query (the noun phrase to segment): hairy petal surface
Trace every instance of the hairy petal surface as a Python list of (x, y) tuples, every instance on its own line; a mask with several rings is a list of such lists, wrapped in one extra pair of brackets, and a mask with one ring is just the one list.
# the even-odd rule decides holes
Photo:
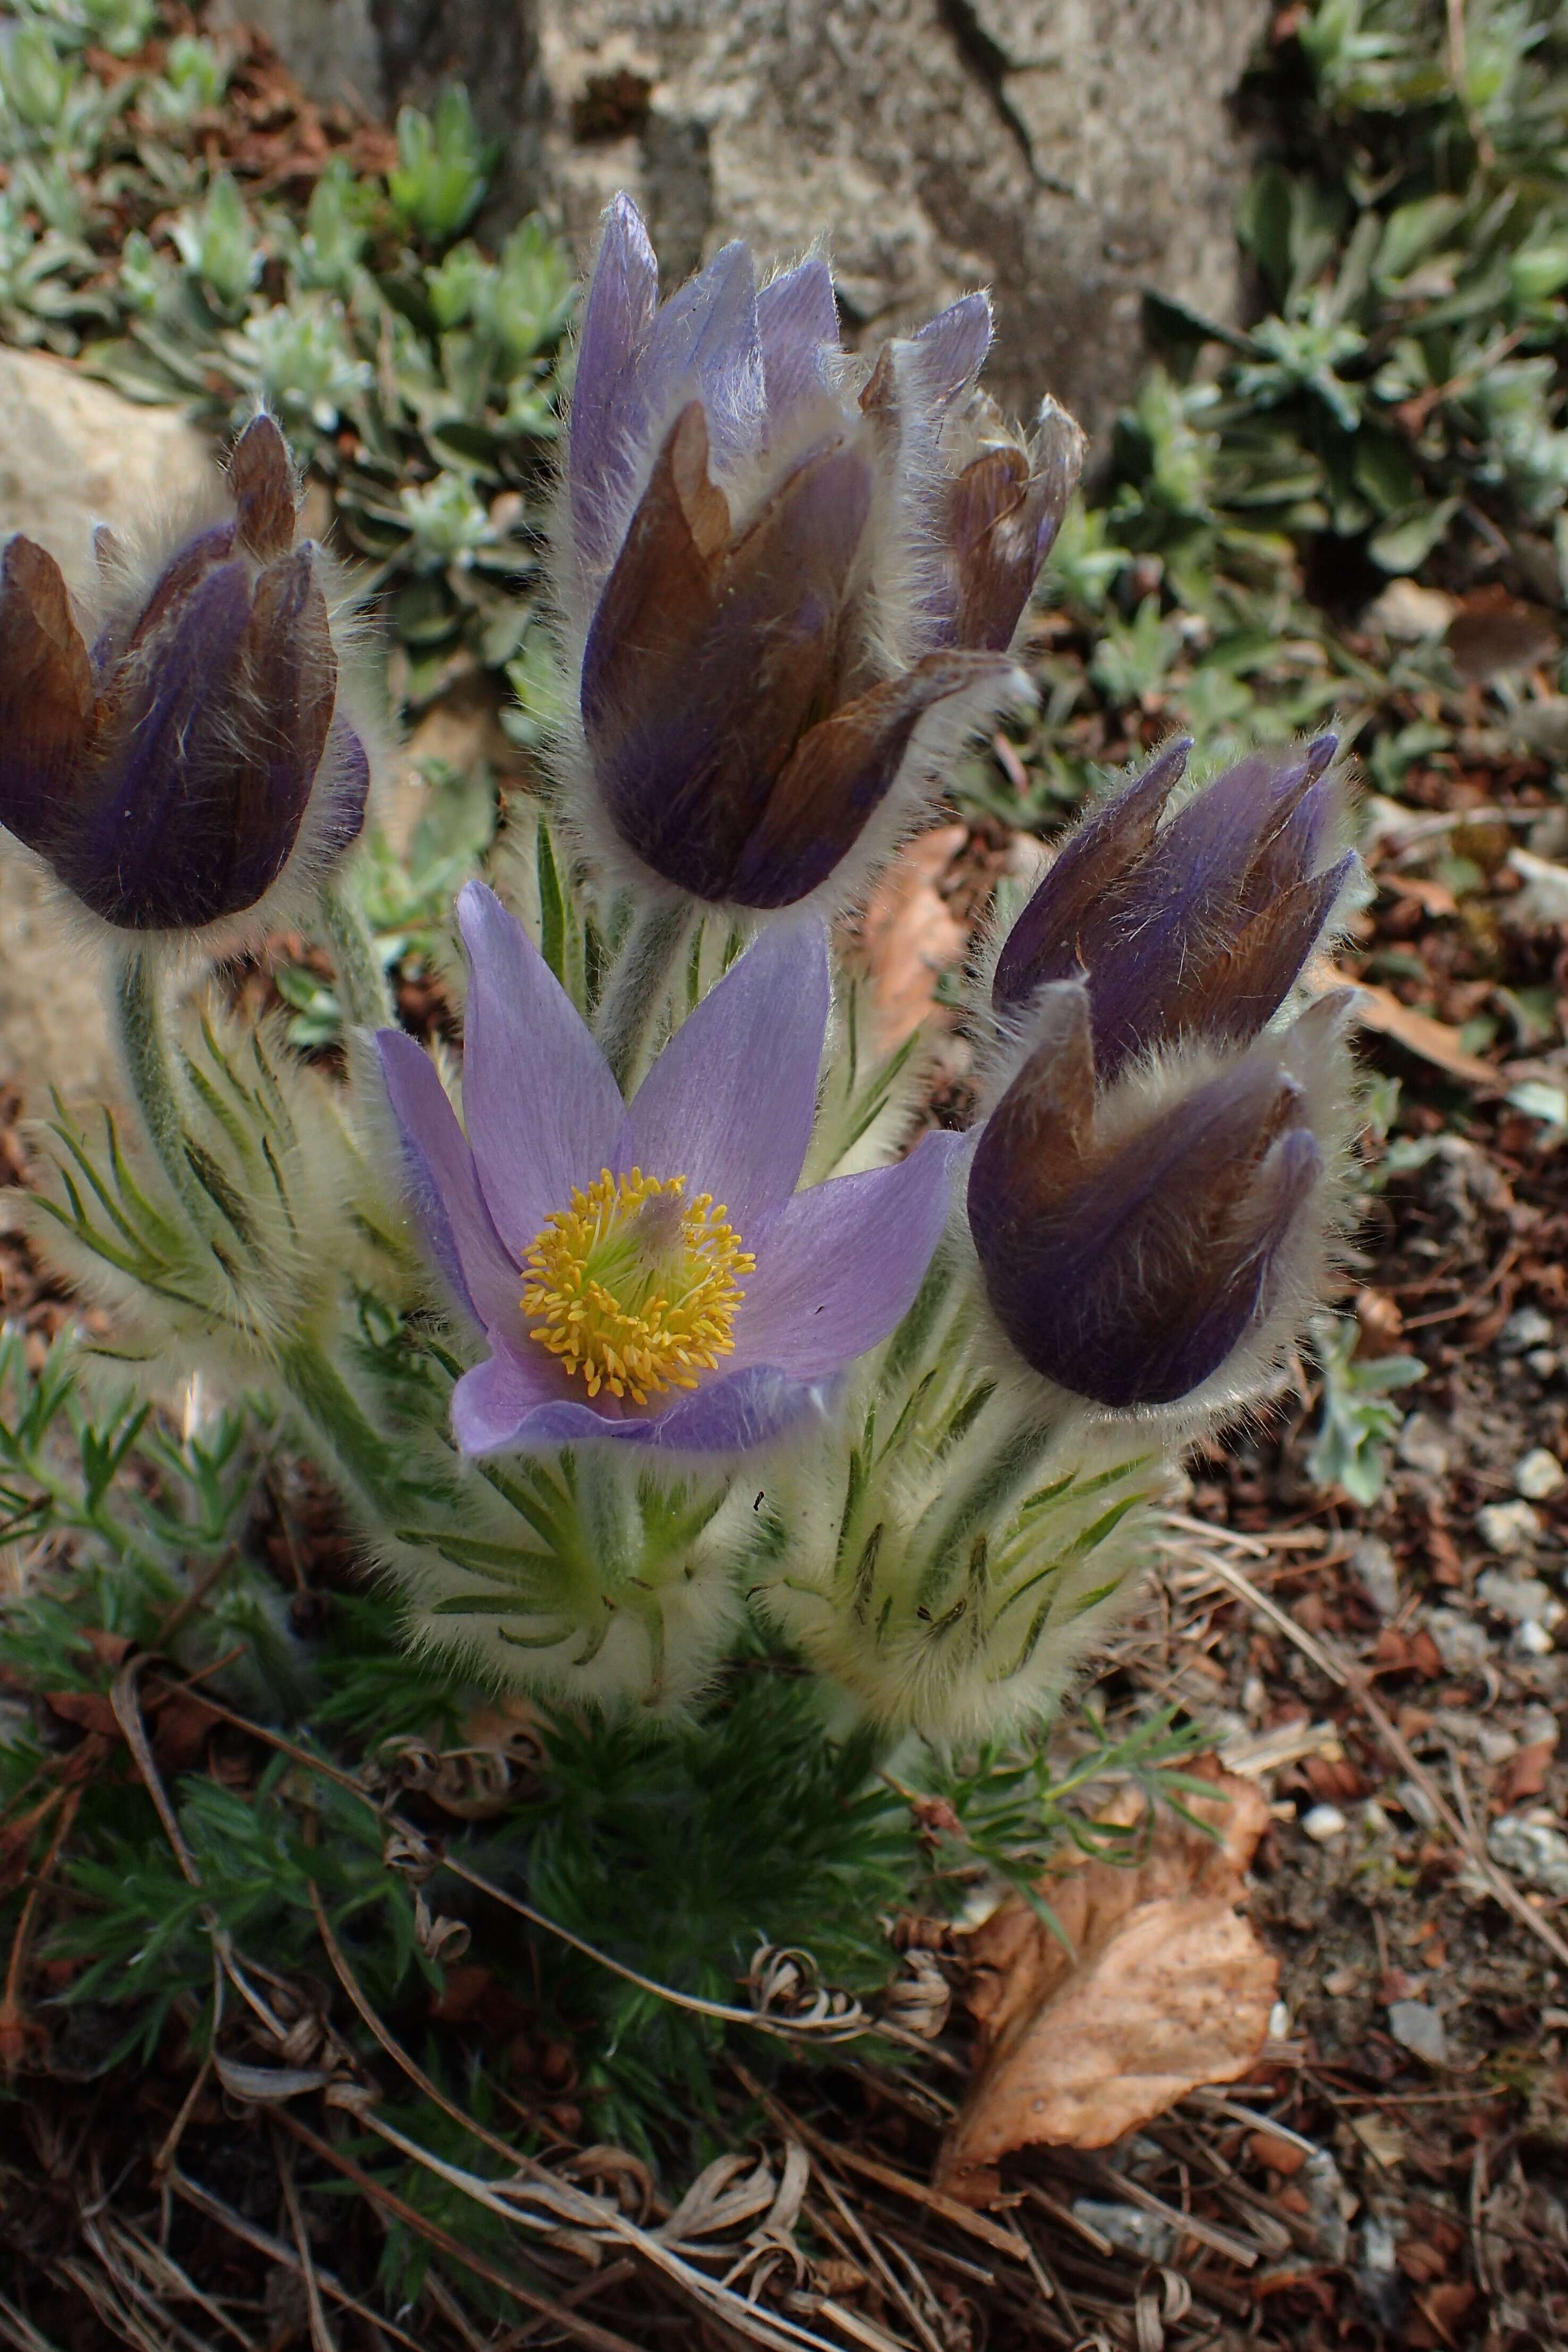
[(573, 1190), (621, 1163), (627, 1123), (620, 1092), (596, 1043), (559, 982), (522, 928), (484, 885), (469, 882), (458, 900), (459, 925), (470, 961), (471, 982), (465, 1022), (464, 1105), (467, 1131), (486, 1202), (503, 1244), (519, 1262), (549, 1215), (567, 1207)]
[(759, 1248), (736, 1330), (737, 1364), (768, 1363), (799, 1380), (824, 1380), (888, 1337), (912, 1304), (946, 1225), (961, 1137), (928, 1134), (907, 1159), (893, 1166), (831, 1180), (796, 1195), (784, 1209)]
[(584, 310), (568, 432), (569, 495), (577, 548), (591, 571), (606, 568), (613, 557), (636, 467), (639, 435), (645, 425), (645, 411), (632, 378), (657, 307), (658, 267), (639, 213), (628, 196), (617, 194), (607, 210), (601, 245)]
[(520, 1322), (520, 1279), (517, 1264), (505, 1251), (480, 1187), (473, 1156), (434, 1065), (423, 1048), (402, 1031), (382, 1030), (376, 1039), (387, 1095), (400, 1131), (410, 1204), (442, 1275), (476, 1323), (486, 1329), (516, 1328)]
[(18, 533), (7, 542), (0, 570), (0, 823), (33, 849), (47, 849), (63, 812), (75, 804), (97, 732), (92, 668), (59, 567), (46, 551)]
[(1037, 1372), (1066, 1388), (1113, 1407), (1168, 1403), (1194, 1391), (1214, 1373), (1268, 1303), (1270, 1276), (1322, 1171), (1322, 1152), (1305, 1126), (1306, 1099), (1272, 1049), (1240, 1060), (1110, 1146), (1096, 1141), (1086, 1110), (1082, 1005), (1022, 1071), (977, 1144), (968, 1189), (969, 1219), (992, 1308), (1009, 1337)]
[(687, 1197), (710, 1192), (745, 1236), (754, 1220), (775, 1210), (793, 1193), (810, 1145), (831, 996), (827, 933), (820, 920), (810, 918), (775, 928), (748, 950), (685, 1021), (656, 1059), (630, 1106), (631, 1148), (636, 1163), (656, 1177), (680, 1172), (688, 1178)]
[(581, 713), (600, 788), (617, 833), (653, 871), (704, 899), (727, 898), (743, 848), (814, 706), (828, 694), (836, 660), (838, 615), (871, 504), (870, 462), (857, 450), (833, 446), (808, 457), (785, 478), (738, 539), (726, 547), (719, 538), (727, 511), (706, 475), (706, 430), (700, 407), (685, 410), (666, 440), (594, 618), (584, 656)]

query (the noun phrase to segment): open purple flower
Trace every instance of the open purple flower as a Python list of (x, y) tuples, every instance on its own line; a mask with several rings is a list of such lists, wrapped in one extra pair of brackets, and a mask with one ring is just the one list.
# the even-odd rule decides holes
[(586, 304), (568, 442), (566, 603), (582, 636), (580, 697), (591, 815), (608, 830), (606, 848), (701, 901), (768, 910), (796, 905), (821, 887), (868, 839), (885, 845), (947, 751), (1015, 688), (1007, 648), (1075, 476), (1082, 439), (1056, 410), (1038, 465), (1013, 441), (972, 453), (968, 408), (992, 332), (986, 298), (970, 295), (884, 352), (871, 377), (841, 351), (827, 265), (813, 257), (758, 289), (751, 253), (737, 242), (661, 305), (655, 260), (637, 211), (624, 196), (612, 205)]
[(196, 929), (255, 908), (300, 849), (319, 865), (349, 845), (361, 829), (369, 782), (366, 752), (337, 706), (338, 665), (317, 548), (296, 541), (296, 481), (278, 427), (263, 415), (239, 438), (229, 470), (235, 517), (188, 537), (145, 589), (134, 583), (116, 541), (99, 535), (104, 608), (88, 641), (54, 558), (20, 534), (7, 543), (0, 571), (0, 824), (42, 856), (81, 903), (115, 928), (140, 932)]
[(1002, 1328), (1035, 1373), (1110, 1408), (1169, 1405), (1206, 1387), (1238, 1349), (1277, 1340), (1321, 1249), (1325, 1189), (1345, 1079), (1338, 1035), (1351, 992), (1322, 999), (1281, 1036), (1263, 1039), (1244, 1054), (1200, 1062), (1179, 1086), (1152, 1084), (1136, 1071), (1103, 1094), (1097, 1087), (1091, 991), (1079, 980), (1048, 982), (1032, 1012), (1032, 1050), (985, 1126), (974, 1155), (967, 1189), (968, 1217), (988, 1301)]
[(434, 1255), (490, 1352), (457, 1383), (453, 1410), (456, 1442), (469, 1454), (609, 1439), (680, 1450), (732, 1451), (763, 1442), (822, 1399), (835, 1374), (889, 1333), (910, 1305), (946, 1220), (955, 1137), (929, 1135), (903, 1163), (796, 1192), (812, 1127), (831, 991), (825, 929), (810, 918), (780, 928), (751, 949), (681, 1026), (627, 1107), (597, 1045), (526, 933), (483, 886), (469, 884), (458, 904), (471, 969), (465, 1053), (465, 1135), (428, 1055), (402, 1033), (382, 1031), (379, 1048), (416, 1213)]
[(996, 970), (992, 999), (998, 1012), (1019, 1013), (1043, 984), (1084, 974), (1092, 1001), (1095, 1069), (1103, 1086), (1132, 1057), (1186, 1034), (1225, 1045), (1247, 1044), (1271, 1020), (1298, 978), (1352, 872), (1354, 854), (1334, 855), (1342, 792), (1330, 769), (1338, 743), (1331, 733), (1299, 750), (1258, 751), (1220, 776), (1160, 824), (1191, 744), (1177, 740), (1086, 819), (1068, 841), (1007, 937)]

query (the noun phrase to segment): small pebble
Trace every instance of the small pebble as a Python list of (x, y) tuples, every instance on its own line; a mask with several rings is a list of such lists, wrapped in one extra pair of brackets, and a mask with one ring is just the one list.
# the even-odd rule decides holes
[(1545, 1745), (1554, 1748), (1559, 1743), (1561, 1727), (1557, 1717), (1549, 1707), (1538, 1703), (1527, 1706), (1519, 1720), (1519, 1745), (1525, 1747)]
[(1301, 1825), (1307, 1835), (1316, 1843), (1325, 1843), (1343, 1835), (1348, 1827), (1346, 1817), (1339, 1809), (1327, 1802), (1313, 1806), (1302, 1818)]
[(1396, 1792), (1397, 1801), (1407, 1815), (1420, 1826), (1428, 1829), (1435, 1827), (1438, 1817), (1435, 1806), (1424, 1789), (1412, 1779), (1406, 1779), (1399, 1783)]
[(1447, 2063), (1448, 2048), (1443, 2020), (1437, 2011), (1421, 2001), (1403, 2000), (1390, 2004), (1387, 2012), (1390, 2033), (1396, 2042), (1430, 2064), (1439, 2067)]
[(1541, 1622), (1531, 1620), (1518, 1626), (1512, 1637), (1510, 1647), (1514, 1653), (1531, 1658), (1542, 1658), (1551, 1654), (1555, 1647), (1552, 1633)]
[(1502, 1558), (1518, 1557), (1531, 1550), (1543, 1532), (1539, 1516), (1528, 1502), (1521, 1500), (1485, 1506), (1476, 1515), (1476, 1528), (1487, 1548)]
[(1483, 1570), (1477, 1580), (1477, 1595), (1487, 1608), (1519, 1626), (1531, 1621), (1550, 1630), (1568, 1612), (1544, 1582), (1536, 1578), (1495, 1569)]
[(1447, 1671), (1460, 1675), (1480, 1670), (1490, 1659), (1493, 1645), (1484, 1627), (1477, 1621), (1456, 1611), (1436, 1608), (1426, 1612), (1426, 1623)]
[(1159, 2217), (1120, 2203), (1081, 2198), (1073, 2200), (1072, 2210), (1077, 2217), (1113, 2244), (1150, 2263), (1164, 2263), (1174, 2249), (1176, 2235), (1173, 2227)]
[(1518, 1310), (1509, 1317), (1501, 1328), (1495, 1343), (1496, 1352), (1502, 1356), (1520, 1355), (1531, 1349), (1550, 1346), (1555, 1336), (1554, 1328), (1550, 1318), (1538, 1308), (1528, 1307)]
[(1568, 1835), (1549, 1824), (1514, 1815), (1502, 1815), (1491, 1823), (1488, 1835), (1488, 1847), (1493, 1860), (1500, 1866), (1555, 1897), (1568, 1897)]
[(1557, 1457), (1545, 1448), (1536, 1448), (1525, 1454), (1515, 1467), (1514, 1483), (1517, 1493), (1530, 1502), (1542, 1501), (1558, 1491), (1568, 1475)]
[(1396, 1613), (1399, 1603), (1398, 1576), (1394, 1554), (1387, 1542), (1374, 1535), (1362, 1536), (1354, 1548), (1347, 1566), (1380, 1615), (1388, 1619)]
[(1416, 1411), (1406, 1417), (1396, 1442), (1397, 1457), (1409, 1467), (1440, 1477), (1448, 1472), (1451, 1456), (1451, 1442), (1448, 1433), (1427, 1414)]
[(1289, 2037), (1291, 2021), (1289, 2010), (1285, 2002), (1277, 2000), (1272, 2007), (1269, 2021), (1268, 2032), (1269, 2040), (1282, 2041)]
[(1553, 1377), (1561, 1368), (1562, 1358), (1558, 1350), (1549, 1348), (1540, 1348), (1528, 1350), (1521, 1360), (1527, 1369), (1536, 1379), (1544, 1382)]
[(1506, 1760), (1518, 1752), (1520, 1742), (1514, 1735), (1500, 1726), (1482, 1724), (1475, 1735), (1477, 1748), (1484, 1763), (1493, 1767)]

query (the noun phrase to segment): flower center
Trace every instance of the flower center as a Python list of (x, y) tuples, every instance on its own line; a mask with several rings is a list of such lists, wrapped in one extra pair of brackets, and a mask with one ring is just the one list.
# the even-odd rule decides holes
[(574, 1191), (570, 1207), (551, 1215), (527, 1252), (522, 1307), (535, 1323), (528, 1336), (559, 1358), (569, 1375), (582, 1374), (591, 1399), (603, 1388), (639, 1405), (673, 1387), (695, 1389), (699, 1371), (714, 1370), (734, 1345), (729, 1332), (744, 1291), (737, 1277), (753, 1272), (755, 1261), (708, 1192), (685, 1202), (685, 1177), (649, 1178), (639, 1168), (617, 1179), (607, 1168), (585, 1188)]

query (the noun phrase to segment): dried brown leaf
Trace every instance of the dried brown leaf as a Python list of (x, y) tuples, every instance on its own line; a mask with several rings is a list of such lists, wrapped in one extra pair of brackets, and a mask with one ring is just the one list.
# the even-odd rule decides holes
[(877, 1050), (884, 1055), (897, 1050), (932, 1011), (937, 978), (961, 958), (968, 935), (935, 887), (967, 840), (967, 827), (956, 824), (932, 828), (915, 838), (879, 880), (860, 926), (862, 954), (874, 991)]
[[(1031, 2143), (1100, 2147), (1159, 2115), (1197, 2084), (1232, 2081), (1247, 2074), (1265, 2042), (1279, 1966), (1239, 1909), (1244, 1872), (1270, 1819), (1267, 1802), (1253, 1785), (1210, 1762), (1199, 1769), (1216, 1786), (1213, 1799), (1191, 1799), (1192, 1809), (1218, 1833), (1218, 1841), (1162, 1810), (1142, 1862), (1127, 1866), (1078, 1858), (1042, 1879), (1040, 1889), (1072, 1943), (1073, 1958), (1021, 1896), (1011, 1896), (971, 1938), (968, 2003), (980, 2023), (976, 2080), (938, 2158), (937, 2185), (972, 2205), (996, 2197), (999, 2158)], [(1128, 1789), (1101, 1816), (1130, 1825), (1142, 1820), (1143, 1796)]]

